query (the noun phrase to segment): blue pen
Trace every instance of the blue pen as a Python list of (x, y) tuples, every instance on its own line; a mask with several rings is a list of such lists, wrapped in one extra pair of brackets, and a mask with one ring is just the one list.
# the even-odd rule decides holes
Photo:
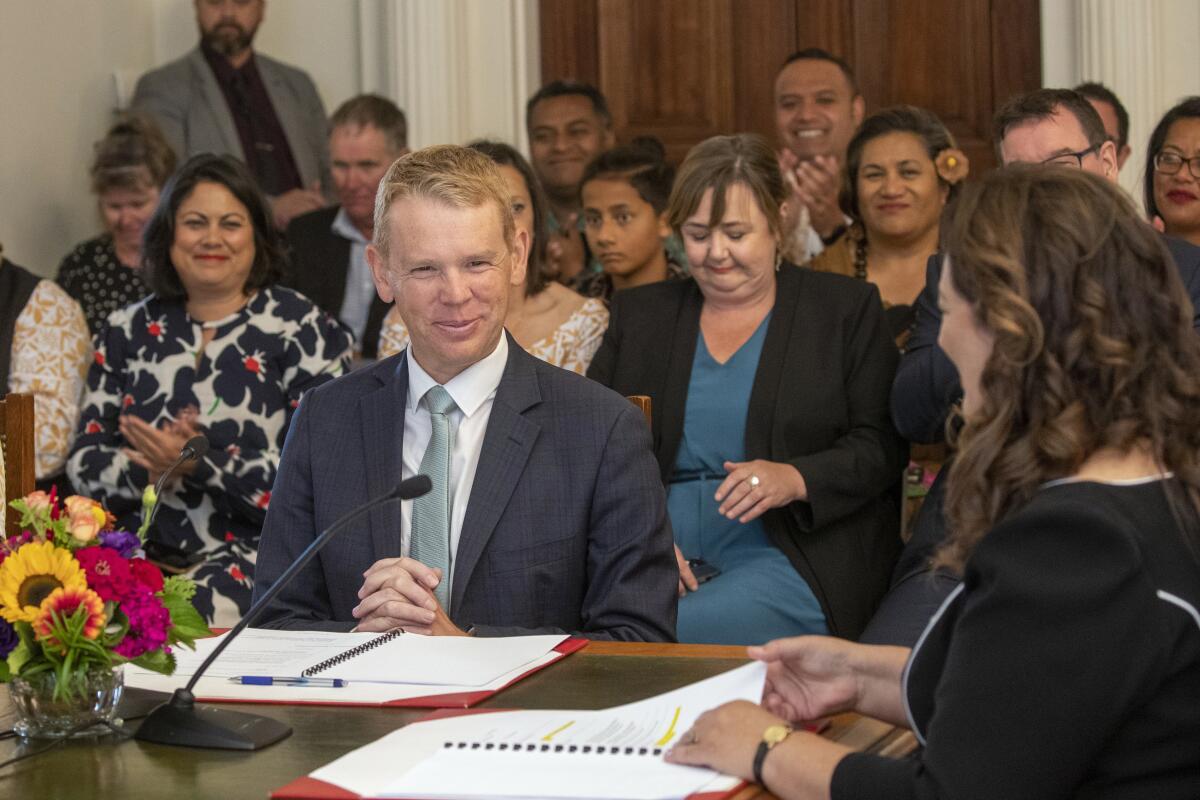
[(230, 677), (228, 681), (244, 685), (275, 686), (296, 686), (334, 688), (342, 688), (348, 686), (349, 682), (342, 679), (314, 677), (283, 677), (242, 675)]

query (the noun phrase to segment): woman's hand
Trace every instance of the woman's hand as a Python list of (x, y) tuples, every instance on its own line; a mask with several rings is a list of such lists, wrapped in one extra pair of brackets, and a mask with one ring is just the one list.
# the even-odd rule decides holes
[(665, 755), (667, 762), (709, 767), (727, 775), (753, 780), (753, 760), (764, 731), (770, 726), (783, 721), (759, 706), (744, 700), (727, 703), (701, 715), (695, 723)]
[[(131, 447), (121, 448), (130, 461), (146, 469), (151, 483), (156, 482), (176, 461), (187, 442), (198, 430), (195, 425), (195, 416), (184, 413), (179, 420), (167, 422), (161, 430), (133, 415), (122, 415), (119, 419), (119, 431)], [(179, 474), (186, 474), (195, 468), (195, 461), (189, 461), (179, 467)]]
[(699, 588), (699, 584), (694, 576), (687, 559), (683, 556), (677, 544), (674, 548), (680, 575), (678, 587), (678, 594), (681, 598), (685, 596), (688, 591), (695, 591)]
[(730, 519), (737, 519), (741, 523), (746, 523), (761, 516), (765, 511), (807, 498), (807, 488), (803, 477), (797, 469), (789, 464), (758, 459), (746, 462), (725, 462), (723, 466), (729, 474), (716, 491), (715, 498), (720, 505), (718, 512)]
[(767, 680), (764, 688), (763, 705), (770, 711), (789, 721), (805, 722), (856, 708), (860, 699), (860, 682), (853, 665), (854, 650), (865, 646), (832, 637), (803, 636), (772, 641), (763, 646), (749, 648), (750, 657), (767, 663)]

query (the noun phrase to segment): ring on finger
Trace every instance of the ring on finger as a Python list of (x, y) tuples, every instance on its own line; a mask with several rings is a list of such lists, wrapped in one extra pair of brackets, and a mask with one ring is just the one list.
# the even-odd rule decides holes
[(748, 480), (748, 482), (751, 488), (756, 488), (761, 484), (760, 478), (756, 475), (751, 475)]

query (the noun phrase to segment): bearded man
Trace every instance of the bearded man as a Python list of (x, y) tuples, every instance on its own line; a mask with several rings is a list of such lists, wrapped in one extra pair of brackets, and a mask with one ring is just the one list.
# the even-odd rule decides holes
[(264, 16), (265, 0), (194, 0), (200, 44), (183, 57), (141, 76), (132, 101), (133, 108), (149, 114), (160, 126), (181, 162), (200, 152), (228, 153), (247, 163), (264, 193), (270, 198), (276, 225), (282, 230), (293, 217), (326, 206), (325, 191), (330, 185), (325, 108), (310, 77), (304, 71), (255, 53), (251, 45)]

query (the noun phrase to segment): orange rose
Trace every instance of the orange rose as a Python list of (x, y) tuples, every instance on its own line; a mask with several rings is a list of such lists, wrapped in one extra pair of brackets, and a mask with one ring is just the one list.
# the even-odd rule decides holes
[(51, 500), (49, 494), (43, 491), (38, 490), (26, 495), (23, 499), (30, 511), (37, 512), (50, 509), (51, 505)]
[(108, 520), (107, 512), (95, 501), (81, 496), (72, 496), (64, 499), (64, 505), (68, 513), (68, 529), (73, 538), (81, 542), (89, 542), (95, 539), (101, 530), (104, 530)]

